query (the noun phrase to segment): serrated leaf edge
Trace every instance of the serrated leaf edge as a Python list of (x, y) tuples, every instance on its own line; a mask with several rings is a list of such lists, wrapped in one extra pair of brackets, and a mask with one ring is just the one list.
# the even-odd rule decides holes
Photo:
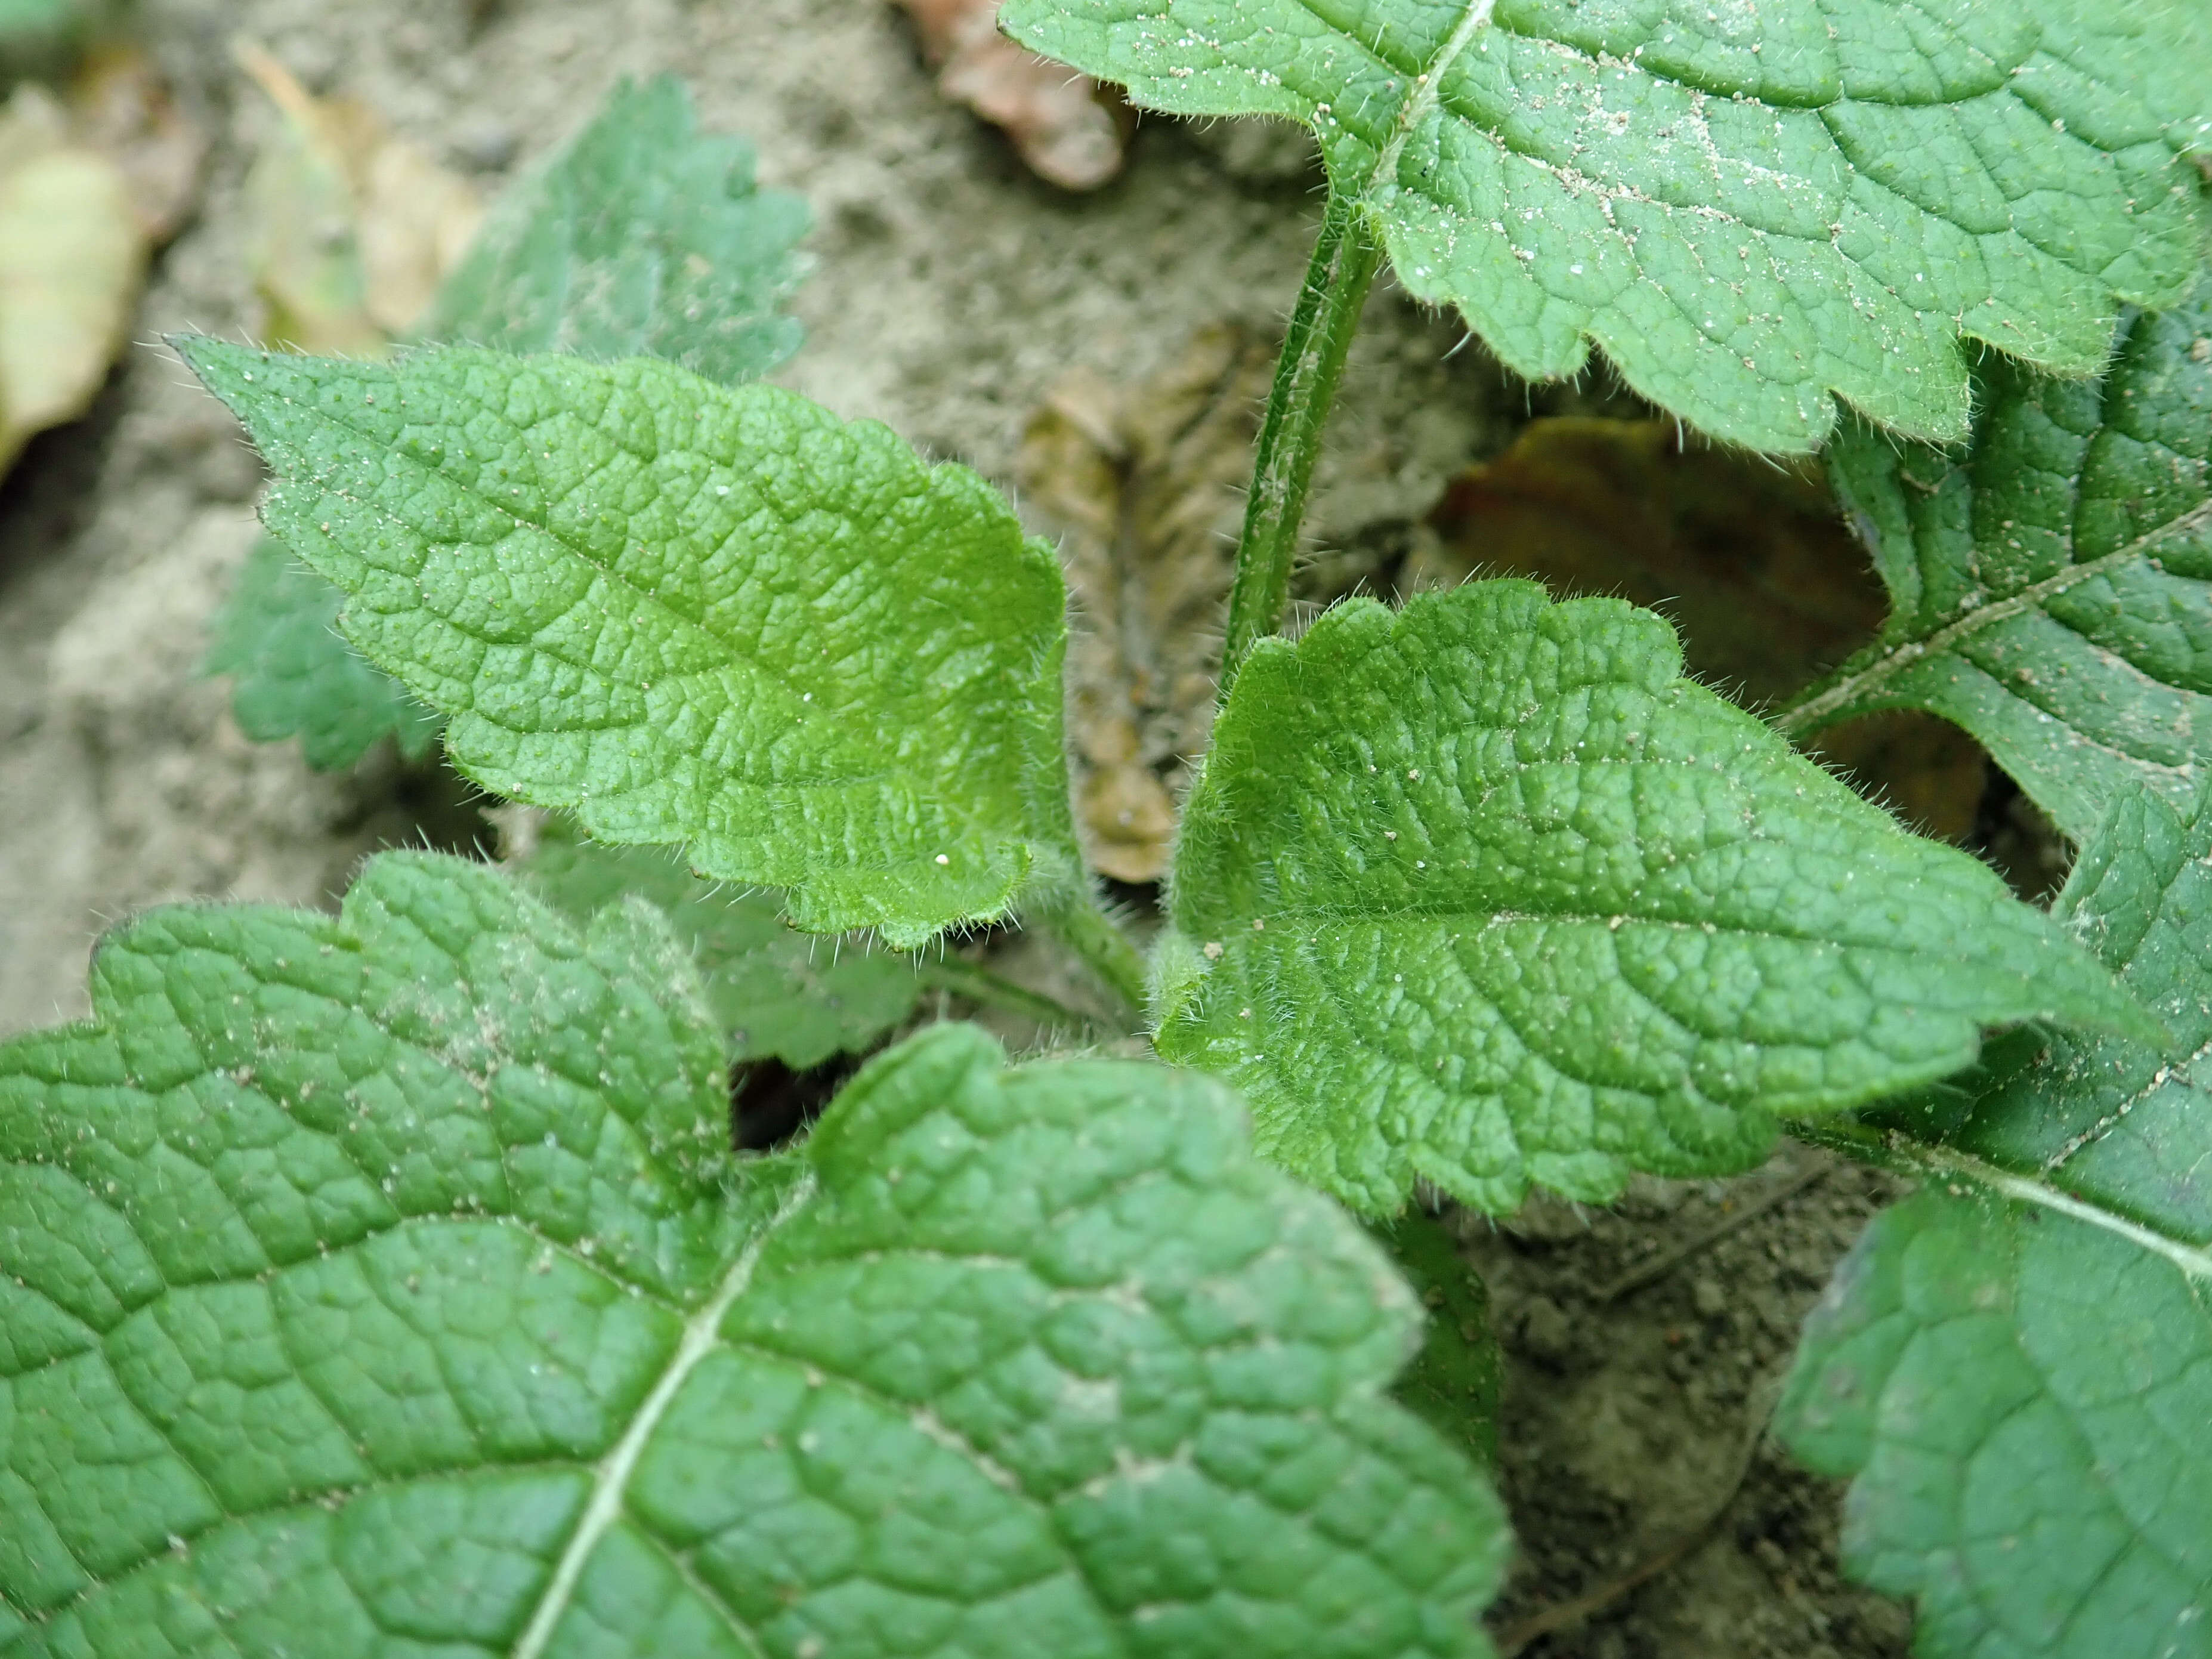
[[(800, 1178), (740, 1254), (712, 1297), (688, 1320), (664, 1373), (638, 1409), (627, 1430), (595, 1469), (589, 1500), (524, 1632), (512, 1650), (508, 1659), (543, 1659), (599, 1543), (623, 1514), (627, 1488), (636, 1465), (689, 1376), (720, 1345), (720, 1327), (728, 1312), (750, 1286), (763, 1254), (780, 1228), (810, 1201), (818, 1187), (818, 1176), (811, 1170)], [(746, 1631), (745, 1644), (757, 1652), (758, 1644)]]

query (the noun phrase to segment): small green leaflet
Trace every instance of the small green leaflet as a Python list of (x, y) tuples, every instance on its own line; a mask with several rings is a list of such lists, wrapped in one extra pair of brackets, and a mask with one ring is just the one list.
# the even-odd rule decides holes
[(1456, 307), (1507, 365), (1535, 379), (1575, 374), (1596, 345), (1638, 391), (1723, 440), (1772, 451), (1815, 449), (1833, 425), (1837, 394), (1881, 424), (1933, 441), (1963, 437), (1969, 411), (1964, 337), (2062, 374), (2100, 368), (2118, 301), (2170, 305), (2188, 289), (2206, 228), (2194, 171), (2178, 159), (2212, 131), (2212, 20), (2199, 0), (2085, 7), (2076, 0), (1771, 0), (1756, 7), (1616, 0), (1006, 0), (1001, 23), (1030, 48), (1129, 88), (1136, 102), (1189, 115), (1275, 114), (1306, 122), (1319, 137), (1335, 191), (1359, 200), (1409, 291)]
[(608, 366), (470, 350), (429, 350), (392, 366), (262, 354), (200, 337), (176, 347), (243, 420), (279, 479), (263, 510), (271, 531), (350, 596), (340, 626), (362, 653), (448, 718), (447, 751), (460, 771), (508, 798), (572, 810), (592, 837), (612, 843), (685, 843), (692, 867), (713, 879), (787, 888), (790, 915), (809, 932), (875, 927), (895, 945), (917, 945), (946, 927), (1000, 916), (1032, 875), (1065, 884), (1076, 868), (1060, 726), (1065, 592), (1051, 548), (1026, 540), (1005, 499), (964, 467), (927, 465), (880, 424), (842, 422), (797, 396), (759, 385), (726, 389), (652, 358)]
[(732, 1061), (773, 1058), (802, 1072), (842, 1054), (865, 1054), (911, 1016), (923, 985), (911, 960), (871, 946), (862, 939), (830, 939), (795, 933), (781, 918), (780, 902), (766, 894), (734, 892), (692, 876), (679, 860), (659, 848), (605, 848), (556, 833), (550, 834), (519, 871), (532, 890), (579, 924), (631, 893), (654, 903), (691, 950), (700, 969), (706, 1000), (727, 1037)]
[(392, 738), (404, 758), (419, 760), (430, 750), (440, 723), (389, 676), (363, 660), (336, 632), (343, 597), (328, 581), (301, 566), (276, 538), (264, 536), (252, 549), (229, 598), (215, 617), (213, 640), (203, 672), (234, 675), (233, 709), (240, 730), (255, 742), (276, 743), (300, 737), (308, 766), (325, 772), (350, 767), (383, 738)]
[(555, 350), (606, 361), (641, 355), (660, 356), (726, 385), (752, 380), (791, 356), (803, 331), (780, 307), (805, 272), (793, 248), (809, 228), (809, 210), (799, 197), (756, 190), (751, 149), (738, 138), (697, 134), (688, 91), (671, 75), (641, 86), (621, 82), (589, 126), (530, 177), (502, 197), (463, 262), (447, 280), (419, 331), (422, 338), (527, 354)]
[(1855, 1577), (1920, 1603), (1918, 1654), (1940, 1659), (2098, 1659), (2135, 1654), (2204, 1659), (2212, 1648), (2212, 811), (2198, 803), (2185, 818), (2158, 795), (2140, 789), (2123, 799), (2078, 866), (2058, 907), (2172, 1030), (2166, 1044), (2052, 1035), (2008, 1044), (1956, 1099), (1887, 1111), (1866, 1127), (1930, 1179), (1923, 1193), (1878, 1218), (1842, 1268), (1808, 1326), (1778, 1422), (1792, 1449), (1818, 1470), (1852, 1477), (1844, 1551)]
[(1948, 1074), (1975, 1059), (1982, 1029), (2043, 1016), (2141, 1032), (2148, 1019), (2095, 963), (1972, 857), (1908, 834), (1751, 716), (1682, 678), (1680, 647), (1662, 619), (1613, 599), (1551, 604), (1535, 583), (1492, 580), (1415, 599), (1400, 614), (1362, 600), (1327, 613), (1298, 643), (1267, 641), (1237, 678), (1181, 832), (1158, 1045), (1162, 1054), (1231, 1077), (1253, 1103), (1261, 1151), (1364, 1212), (1394, 1212), (1421, 1176), (1480, 1209), (1509, 1212), (1534, 1182), (1593, 1201), (1610, 1198), (1635, 1169), (1683, 1176), (1749, 1168), (1770, 1146), (1778, 1115), (1838, 1111)]
[(1896, 446), (1859, 424), (1847, 425), (1830, 454), (1831, 477), (1869, 543), (1893, 604), (1881, 638), (1780, 717), (1793, 734), (1883, 708), (1913, 707), (1934, 711), (1969, 730), (2074, 840), (2086, 841), (2118, 797), (2147, 784), (2184, 811), (2192, 805), (2212, 755), (2212, 282), (2182, 307), (2128, 324), (2109, 374), (2100, 381), (2051, 381), (1997, 362), (1985, 373), (1972, 449), (1962, 454)]
[(1204, 1079), (1122, 1061), (1007, 1068), (973, 1028), (941, 1026), (878, 1060), (839, 1098), (800, 1153), (760, 1163), (730, 1156), (720, 1047), (678, 943), (636, 901), (576, 932), (493, 870), (428, 855), (388, 855), (370, 864), (340, 915), (211, 906), (160, 910), (107, 942), (96, 963), (94, 1021), (0, 1046), (0, 1620), (11, 1656), (125, 1659), (148, 1643), (246, 1659), (412, 1652), (538, 1659), (629, 1655), (930, 1659), (1469, 1656), (1486, 1651), (1473, 1621), (1504, 1565), (1498, 1506), (1466, 1461), (1382, 1396), (1419, 1328), (1415, 1301), (1356, 1224), (1251, 1158), (1235, 1104)]

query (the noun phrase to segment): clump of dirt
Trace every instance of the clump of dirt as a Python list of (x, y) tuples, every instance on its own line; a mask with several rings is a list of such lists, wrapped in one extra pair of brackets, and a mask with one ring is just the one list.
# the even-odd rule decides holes
[[(360, 98), (410, 142), (496, 191), (502, 177), (566, 135), (620, 76), (675, 70), (692, 85), (704, 125), (755, 140), (763, 182), (813, 203), (815, 272), (795, 301), (810, 341), (776, 378), (847, 416), (880, 417), (927, 450), (1014, 486), (1024, 428), (1073, 370), (1122, 388), (1157, 380), (1202, 330), (1278, 338), (1303, 271), (1321, 201), (1310, 144), (1285, 127), (1141, 121), (1115, 182), (1075, 198), (1033, 177), (1004, 137), (939, 96), (907, 21), (883, 0), (143, 0), (139, 29), (212, 145), (198, 216), (157, 264), (137, 337), (188, 328), (246, 338), (262, 326), (243, 257), (241, 181), (276, 117), (234, 69), (233, 40), (258, 40), (311, 92)], [(98, 930), (149, 902), (205, 896), (328, 904), (366, 852), (403, 842), (464, 847), (491, 838), (463, 787), (386, 757), (338, 777), (309, 773), (295, 748), (251, 745), (229, 720), (227, 685), (198, 676), (209, 618), (252, 542), (259, 469), (228, 416), (152, 343), (133, 350), (88, 421), (37, 441), (0, 497), (0, 1035), (83, 1012), (85, 963)], [(1829, 1267), (1884, 1190), (1875, 1176), (1838, 1170), (1641, 1291), (1606, 1300), (1597, 1288), (1760, 1193), (1775, 1172), (1692, 1188), (1640, 1185), (1616, 1215), (1539, 1207), (1467, 1244), (1493, 1289), (1510, 1357), (1503, 1476), (1522, 1534), (1522, 1565), (1498, 1619), (1500, 1630), (1630, 1569), (1717, 1498), (1751, 1431), (1750, 1413)], [(1450, 477), (1504, 448), (1529, 416), (1629, 409), (1601, 383), (1532, 391), (1504, 375), (1454, 324), (1384, 289), (1371, 304), (1316, 489), (1304, 613), (1352, 591), (1388, 592)], [(1903, 1613), (1835, 1581), (1836, 1493), (1763, 1448), (1708, 1540), (1578, 1631), (1548, 1637), (1531, 1652), (1689, 1659), (1713, 1655), (1874, 1656), (1904, 1650)]]
[(1588, 1209), (1540, 1194), (1506, 1222), (1455, 1215), (1464, 1252), (1487, 1284), (1507, 1364), (1499, 1431), (1501, 1481), (1520, 1543), (1513, 1577), (1490, 1620), (1503, 1654), (1577, 1659), (1902, 1659), (1911, 1643), (1905, 1610), (1840, 1580), (1837, 1558), (1839, 1510), (1836, 1486), (1799, 1470), (1766, 1433), (1802, 1323), (1844, 1249), (1900, 1190), (1896, 1179), (1793, 1144), (1757, 1173), (1729, 1182), (1674, 1182), (1640, 1177), (1610, 1210)]

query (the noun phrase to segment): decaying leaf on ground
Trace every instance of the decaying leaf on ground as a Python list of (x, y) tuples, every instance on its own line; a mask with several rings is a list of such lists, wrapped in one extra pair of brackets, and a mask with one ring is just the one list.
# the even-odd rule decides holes
[(26, 85), (0, 111), (0, 473), (4, 473), (31, 435), (80, 416), (88, 407), (125, 340), (143, 276), (147, 250), (125, 172), (113, 160), (76, 139), (61, 104), (39, 88)]
[[(1534, 421), (1499, 457), (1471, 468), (1450, 485), (1400, 578), (1406, 592), (1453, 586), (1478, 573), (1533, 575), (1559, 595), (1612, 594), (1664, 612), (1679, 628), (1691, 673), (1757, 707), (1799, 690), (1873, 636), (1886, 614), (1882, 589), (1816, 468), (1687, 441), (1674, 422), (1571, 416)], [(1956, 840), (1972, 830), (1985, 783), (1984, 754), (1966, 735), (1942, 720), (1917, 716), (1869, 719), (1825, 734), (1814, 750), (1929, 833)]]
[(315, 99), (270, 52), (247, 42), (238, 48), (239, 63), (281, 112), (282, 126), (246, 176), (246, 260), (267, 312), (262, 332), (270, 341), (313, 353), (359, 356), (380, 356), (426, 311), (441, 280), (465, 252), (483, 215), (475, 188), (390, 131), (378, 112), (352, 97)]
[(1126, 135), (1118, 109), (1106, 103), (1097, 82), (1030, 52), (1000, 33), (996, 27), (1000, 0), (896, 0), (915, 21), (927, 63), (938, 71), (940, 91), (1005, 131), (1028, 166), (1047, 181), (1073, 191), (1093, 190), (1116, 176), (1121, 165)]
[(1026, 503), (1043, 524), (1063, 535), (1063, 556), (1079, 617), (1069, 659), (1070, 732), (1076, 764), (1079, 823), (1097, 867), (1119, 881), (1157, 881), (1166, 870), (1175, 825), (1174, 788), (1182, 779), (1184, 759), (1202, 750), (1211, 726), (1220, 627), (1258, 403), (1266, 394), (1270, 354), (1263, 343), (1231, 326), (1202, 330), (1161, 375), (1130, 386), (1080, 370), (1064, 380), (1029, 422), (1018, 467)]

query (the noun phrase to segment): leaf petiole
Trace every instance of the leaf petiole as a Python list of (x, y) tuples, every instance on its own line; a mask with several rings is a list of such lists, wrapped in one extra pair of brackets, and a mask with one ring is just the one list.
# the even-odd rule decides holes
[(917, 973), (923, 983), (981, 1006), (1025, 1018), (1048, 1027), (1077, 1031), (1098, 1028), (1103, 1022), (1050, 996), (1017, 983), (976, 963), (950, 956), (941, 960), (920, 963)]
[(1332, 190), (1315, 251), (1285, 340), (1261, 431), (1231, 597), (1220, 694), (1224, 700), (1238, 669), (1258, 641), (1279, 631), (1287, 606), (1290, 578), (1320, 444), (1358, 324), (1382, 256), (1358, 197)]
[(1109, 916), (1087, 884), (1040, 900), (1031, 913), (1035, 921), (1054, 934), (1115, 996), (1129, 1030), (1140, 1027), (1147, 1000), (1147, 972), (1144, 957), (1120, 926)]

